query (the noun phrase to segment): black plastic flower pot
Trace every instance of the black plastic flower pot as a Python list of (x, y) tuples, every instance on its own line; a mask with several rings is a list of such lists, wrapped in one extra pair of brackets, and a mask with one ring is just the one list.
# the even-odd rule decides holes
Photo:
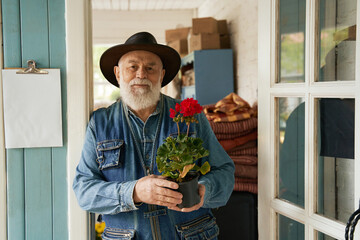
[(178, 191), (183, 194), (182, 203), (177, 205), (180, 208), (188, 208), (193, 206), (199, 203), (200, 202), (200, 198), (198, 190), (198, 182), (199, 174), (196, 172), (189, 172), (183, 181), (183, 182), (178, 183), (179, 185)]

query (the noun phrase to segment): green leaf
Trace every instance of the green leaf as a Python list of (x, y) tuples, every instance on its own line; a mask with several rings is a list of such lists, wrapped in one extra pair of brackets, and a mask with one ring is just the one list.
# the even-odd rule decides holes
[(191, 164), (193, 161), (193, 159), (191, 155), (187, 154), (183, 154), (181, 157), (182, 161), (184, 164), (185, 165)]
[(200, 169), (200, 167), (196, 165), (192, 168), (193, 171), (198, 172)]
[(179, 175), (180, 174), (171, 172), (167, 172), (163, 174), (162, 175), (162, 176), (169, 177), (173, 179), (175, 179), (179, 177)]
[(204, 175), (209, 172), (211, 167), (210, 166), (210, 165), (207, 161), (201, 166), (200, 171), (202, 175)]

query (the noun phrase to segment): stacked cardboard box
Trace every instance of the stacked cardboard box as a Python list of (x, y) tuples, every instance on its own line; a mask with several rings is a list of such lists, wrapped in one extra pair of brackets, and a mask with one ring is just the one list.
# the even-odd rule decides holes
[(218, 30), (220, 37), (220, 48), (222, 49), (226, 49), (231, 48), (230, 41), (230, 37), (228, 33), (227, 22), (227, 20), (218, 20)]
[(178, 51), (181, 57), (182, 57), (195, 50), (212, 49), (218, 49), (231, 48), (230, 43), (230, 39), (227, 26), (227, 20), (217, 20), (211, 17), (206, 17), (204, 18), (192, 18), (192, 27), (187, 27), (174, 29), (170, 29), (165, 31), (165, 35), (166, 43), (173, 48)]
[(217, 20), (211, 17), (204, 18), (192, 18), (192, 29), (189, 40), (189, 52), (196, 50), (211, 49), (230, 48), (230, 39), (228, 33), (226, 20)]
[(182, 57), (188, 54), (188, 43), (187, 39), (191, 28), (190, 27), (186, 27), (184, 28), (170, 29), (165, 31), (165, 38), (167, 45), (177, 50), (181, 57)]

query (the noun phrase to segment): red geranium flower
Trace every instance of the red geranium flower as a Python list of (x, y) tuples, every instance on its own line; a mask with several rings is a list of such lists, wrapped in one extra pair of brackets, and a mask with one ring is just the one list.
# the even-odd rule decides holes
[(175, 109), (176, 112), (180, 112), (181, 108), (181, 106), (178, 102), (177, 104), (176, 102)]
[(190, 117), (198, 113), (201, 113), (202, 109), (202, 108), (198, 103), (198, 101), (193, 99), (194, 98), (190, 98), (183, 100), (181, 103), (181, 108), (180, 113), (182, 113), (184, 117)]
[(170, 109), (170, 118), (174, 118), (175, 117), (177, 113), (174, 109)]

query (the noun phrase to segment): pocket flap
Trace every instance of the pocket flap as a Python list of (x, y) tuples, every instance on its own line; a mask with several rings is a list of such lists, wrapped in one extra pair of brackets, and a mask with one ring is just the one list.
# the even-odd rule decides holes
[(120, 160), (121, 148), (125, 141), (121, 140), (107, 140), (105, 141), (99, 142), (97, 145), (97, 152), (98, 156), (97, 161), (99, 164), (99, 169), (102, 170), (113, 167), (120, 167), (121, 165)]
[(133, 238), (134, 238), (135, 232), (135, 230), (133, 229), (125, 229), (109, 228), (105, 228), (103, 233), (102, 235), (102, 239), (105, 240), (129, 240)]
[(177, 225), (176, 226), (177, 231), (181, 234), (181, 239), (189, 240), (192, 239), (212, 239), (219, 235), (219, 229), (217, 225), (214, 217), (210, 215), (205, 215), (191, 221)]

